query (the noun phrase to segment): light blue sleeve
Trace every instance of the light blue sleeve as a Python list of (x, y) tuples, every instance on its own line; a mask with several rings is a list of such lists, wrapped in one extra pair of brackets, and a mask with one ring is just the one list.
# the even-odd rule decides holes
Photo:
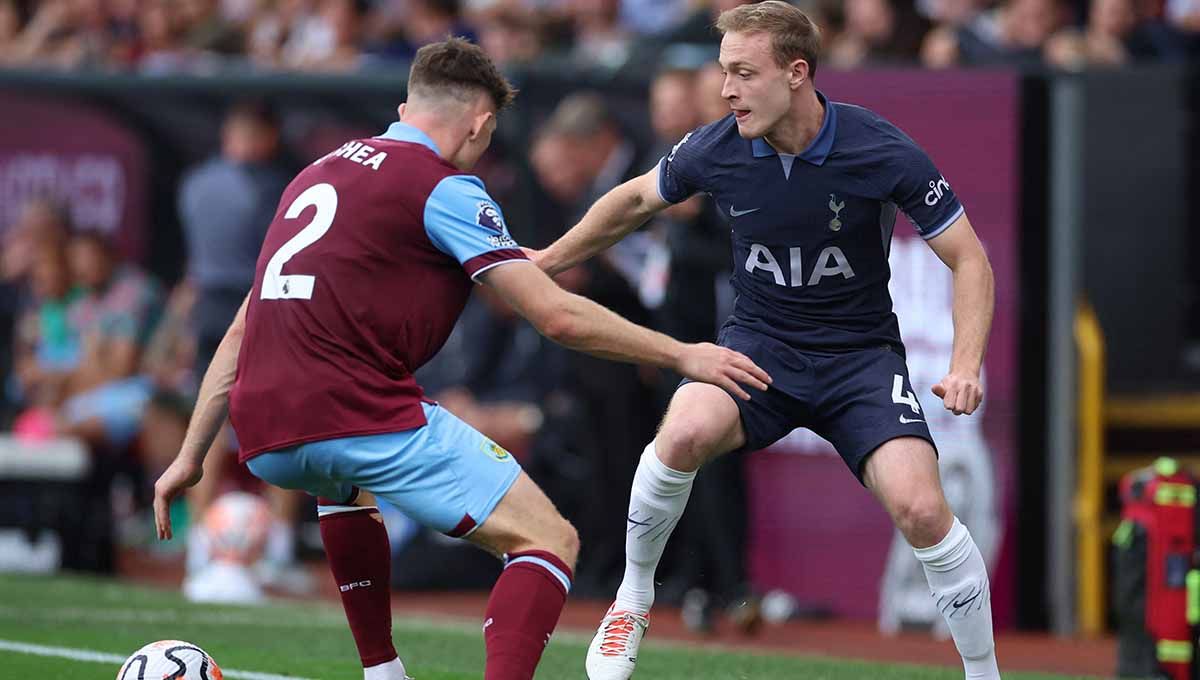
[(500, 209), (487, 193), (481, 180), (474, 176), (452, 175), (440, 181), (427, 199), (424, 214), (425, 230), (431, 242), (440, 250), (458, 261), (470, 277), (474, 278), (485, 270), (501, 264), (528, 259), (510, 235)]

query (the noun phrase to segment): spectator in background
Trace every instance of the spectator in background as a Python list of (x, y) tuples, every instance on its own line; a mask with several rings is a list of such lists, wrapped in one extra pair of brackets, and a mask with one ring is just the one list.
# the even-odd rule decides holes
[(107, 23), (107, 14), (102, 0), (45, 0), (37, 5), (29, 21), (5, 50), (10, 62), (45, 67), (70, 68), (106, 63), (111, 40)]
[(694, 4), (695, 10), (673, 30), (662, 36), (660, 40), (665, 43), (691, 43), (711, 45), (715, 46), (720, 44), (720, 35), (716, 32), (714, 27), (717, 19), (721, 13), (745, 4), (750, 4), (755, 0), (707, 0), (709, 1)]
[(693, 10), (688, 14), (671, 29), (661, 34), (643, 36), (633, 45), (628, 62), (628, 71), (633, 75), (646, 64), (664, 64), (664, 51), (681, 44), (709, 47), (715, 49), (719, 45), (720, 37), (713, 28), (717, 18), (721, 12), (750, 2), (753, 0), (712, 0), (708, 2), (692, 4)]
[(531, 63), (539, 56), (543, 49), (543, 38), (540, 24), (536, 15), (530, 11), (517, 8), (502, 8), (479, 14), (479, 43), (498, 66), (503, 69)]
[(137, 51), (136, 68), (143, 74), (158, 75), (190, 70), (197, 66), (198, 55), (184, 45), (182, 24), (177, 14), (177, 8), (167, 0), (147, 0), (140, 5), (138, 16), (138, 30), (141, 40)]
[(110, 65), (118, 68), (127, 69), (133, 66), (138, 57), (140, 49), (140, 37), (138, 25), (139, 0), (107, 0), (108, 14), (107, 22), (111, 40), (109, 55)]
[(619, 0), (569, 0), (567, 7), (573, 34), (570, 57), (579, 64), (615, 71), (624, 65), (629, 58), (631, 45), (630, 35), (619, 21)]
[(640, 35), (661, 35), (677, 27), (688, 18), (690, 0), (620, 0), (620, 23), (629, 30)]
[(316, 0), (278, 0), (254, 16), (247, 37), (247, 50), (253, 63), (263, 68), (277, 68), (286, 63), (294, 63), (302, 60), (308, 54), (326, 52), (333, 41), (327, 27), (316, 15)]
[(61, 242), (43, 242), (34, 256), (30, 274), (32, 303), (19, 322), (15, 360), (15, 375), (20, 393), (20, 400), (31, 407), (53, 409), (61, 403), (68, 379), (78, 367), (81, 351), (81, 344), (78, 329), (70, 323), (68, 312), (71, 306), (83, 293), (73, 282), (64, 246)]
[(245, 42), (242, 32), (242, 27), (226, 19), (218, 0), (174, 0), (177, 4), (178, 20), (181, 25), (184, 43), (192, 50), (229, 55), (241, 52)]
[(947, 68), (959, 64), (958, 35), (960, 31), (968, 30), (978, 35), (994, 36), (999, 33), (997, 13), (982, 11), (985, 0), (931, 0), (917, 5), (928, 18), (938, 25), (923, 36), (920, 54), (921, 64), (927, 68)]
[(8, 53), (15, 43), (23, 25), (22, 13), (15, 0), (0, 0), (0, 64), (4, 64), (8, 58)]
[(904, 0), (846, 0), (844, 7), (845, 18), (843, 30), (832, 40), (827, 57), (832, 67), (847, 69), (867, 65), (893, 63), (907, 63), (915, 60), (919, 52), (922, 38), (929, 29), (928, 22), (917, 14), (911, 3)]
[(1043, 64), (1043, 49), (1050, 37), (1067, 25), (1070, 18), (1069, 9), (1062, 0), (1008, 0), (1003, 5), (978, 17), (968, 24), (956, 29), (943, 29), (932, 32), (926, 39), (922, 49), (922, 62), (930, 67), (998, 65), (1033, 66)]
[[(602, 96), (591, 92), (579, 92), (570, 95), (560, 102), (534, 142), (531, 161), (539, 182), (562, 208), (567, 219), (573, 221), (581, 216), (592, 203), (610, 189), (630, 178), (638, 168), (636, 147), (627, 138), (609, 111)], [(645, 257), (645, 244), (638, 238), (625, 239), (631, 245), (625, 248), (613, 247), (609, 261), (626, 279), (635, 290), (639, 284)]]
[(122, 263), (107, 236), (96, 232), (81, 232), (72, 237), (68, 251), (72, 276), (85, 293), (69, 309), (69, 321), (79, 333), (82, 343), (81, 361), (67, 381), (68, 398), (60, 413), (60, 433), (82, 438), (96, 451), (122, 452), (131, 442), (139, 428), (142, 410), (151, 393), (151, 382), (138, 375), (142, 352), (159, 318), (161, 293), (154, 281), (134, 265)]
[(290, 176), (279, 160), (280, 144), (280, 124), (275, 110), (262, 101), (244, 101), (230, 108), (222, 125), (220, 154), (187, 172), (181, 183), (178, 204), (179, 214), (187, 245), (188, 277), (197, 290), (194, 320), (198, 341), (196, 373), (202, 375), (253, 282), (255, 265), (266, 231)]
[(957, 28), (966, 25), (978, 17), (987, 1), (985, 0), (917, 0), (915, 6), (918, 12), (929, 21), (941, 27)]
[(295, 46), (299, 49), (288, 49), (292, 41), (284, 47), (281, 66), (290, 69), (344, 72), (360, 68), (362, 61), (362, 43), (366, 16), (369, 7), (366, 0), (319, 0), (315, 16), (304, 25), (304, 32), (297, 36), (302, 42)]
[(445, 39), (449, 36), (463, 37), (474, 42), (478, 40), (475, 30), (464, 21), (460, 0), (409, 0), (401, 5), (403, 11), (389, 15), (390, 6), (385, 5), (375, 15), (381, 34), (367, 50), (373, 59), (388, 61), (410, 61), (421, 46)]
[(70, 215), (64, 206), (48, 198), (36, 198), (26, 203), (15, 223), (6, 230), (3, 236), (3, 247), (0, 253), (0, 280), (19, 286), (26, 284), (36, 257), (43, 246), (52, 245), (64, 248), (70, 231)]
[[(0, 245), (0, 338), (0, 375), (11, 376), (17, 357), (17, 344), (13, 341), (19, 318), (27, 312), (29, 301), (29, 285), (36, 258), (43, 249), (52, 248), (63, 249), (69, 232), (69, 217), (65, 209), (48, 199), (33, 199), (23, 206), (15, 222), (4, 231)], [(13, 383), (6, 386), (2, 412), (3, 421), (7, 424), (21, 405), (20, 384)]]
[(1046, 46), (1045, 55), (1048, 63), (1062, 68), (1077, 69), (1090, 65), (1116, 66), (1151, 59), (1163, 61), (1181, 58), (1185, 53), (1179, 39), (1161, 22), (1140, 17), (1133, 0), (1092, 0), (1089, 8), (1087, 24), (1081, 28), (1067, 28), (1053, 36)]

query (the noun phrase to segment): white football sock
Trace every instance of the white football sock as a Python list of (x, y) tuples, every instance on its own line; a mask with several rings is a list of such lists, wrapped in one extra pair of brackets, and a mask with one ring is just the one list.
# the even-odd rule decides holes
[(398, 656), (397, 658), (387, 662), (366, 668), (364, 668), (364, 680), (405, 680), (407, 677), (405, 668)]
[(656, 456), (654, 443), (645, 448), (633, 481), (627, 522), (626, 567), (623, 580), (616, 596), (616, 609), (631, 611), (644, 615), (648, 613), (654, 601), (654, 575), (668, 539), (683, 513), (690, 495), (696, 472), (681, 472), (667, 467)]
[(990, 586), (985, 563), (979, 550), (965, 526), (955, 518), (950, 531), (939, 543), (931, 547), (914, 549), (915, 556), (922, 562), (932, 594), (950, 629), (955, 645), (963, 659), (967, 680), (999, 680), (1000, 676), (995, 656), (990, 597)]

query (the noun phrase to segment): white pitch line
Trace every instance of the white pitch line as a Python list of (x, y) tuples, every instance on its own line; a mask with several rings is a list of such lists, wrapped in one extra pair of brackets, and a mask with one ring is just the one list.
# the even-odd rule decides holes
[[(121, 664), (127, 659), (123, 656), (90, 650), (61, 647), (38, 645), (8, 640), (0, 639), (0, 651), (8, 651), (39, 656), (63, 658), (80, 661), (104, 663)], [(233, 669), (222, 669), (223, 675), (234, 680), (312, 680), (296, 676), (288, 676)]]

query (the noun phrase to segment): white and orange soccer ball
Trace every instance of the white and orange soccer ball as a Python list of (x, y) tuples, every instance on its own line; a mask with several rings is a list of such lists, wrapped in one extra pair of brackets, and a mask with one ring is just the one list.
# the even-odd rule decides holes
[(135, 652), (125, 661), (117, 675), (115, 680), (223, 680), (222, 672), (214, 659), (198, 646), (187, 642), (176, 640), (163, 640), (148, 644)]
[(261, 557), (265, 547), (272, 517), (271, 508), (261, 496), (243, 492), (230, 492), (222, 495), (211, 504), (203, 518), (203, 525), (210, 542), (210, 553), (213, 561), (248, 566), (256, 562)]

